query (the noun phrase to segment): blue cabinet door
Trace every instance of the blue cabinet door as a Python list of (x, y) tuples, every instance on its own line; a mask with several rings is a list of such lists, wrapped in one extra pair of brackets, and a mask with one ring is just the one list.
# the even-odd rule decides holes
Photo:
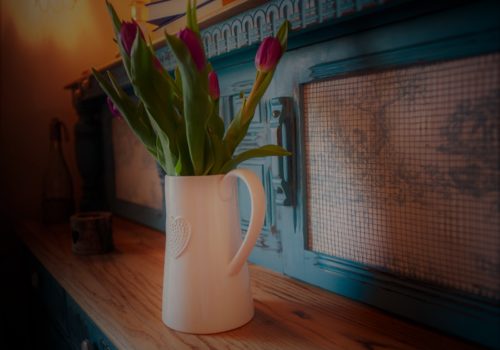
[(68, 322), (68, 327), (70, 331), (70, 342), (75, 350), (80, 350), (83, 342), (87, 342), (91, 345), (93, 350), (115, 350), (116, 348), (113, 344), (96, 325), (95, 323), (70, 296), (67, 296)]

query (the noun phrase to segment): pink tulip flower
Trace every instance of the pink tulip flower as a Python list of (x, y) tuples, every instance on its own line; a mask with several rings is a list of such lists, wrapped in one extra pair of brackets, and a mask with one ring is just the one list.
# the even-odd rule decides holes
[(282, 48), (280, 42), (277, 38), (273, 37), (266, 37), (262, 42), (256, 54), (255, 61), (256, 69), (262, 72), (268, 72), (274, 69), (282, 55)]
[(163, 71), (163, 67), (160, 61), (157, 57), (153, 57), (153, 65), (157, 71), (161, 72)]
[(111, 113), (113, 117), (120, 119), (122, 119), (122, 116), (120, 112), (117, 108), (115, 104), (113, 102), (108, 96), (107, 98), (107, 102), (108, 108)]
[(138, 29), (140, 33), (142, 38), (144, 38), (144, 36), (141, 30), (138, 25), (135, 21), (129, 22), (123, 21), (121, 26), (120, 33), (120, 37), (122, 45), (128, 55), (130, 55), (132, 47), (132, 46), (133, 45)]
[(192, 58), (198, 70), (201, 71), (205, 68), (206, 62), (205, 54), (199, 38), (196, 33), (189, 29), (190, 28), (186, 28), (178, 32), (178, 37), (182, 40), (189, 50)]
[(208, 76), (209, 84), (209, 93), (212, 99), (214, 100), (218, 100), (220, 96), (220, 90), (219, 85), (218, 78), (217, 74), (213, 71), (211, 71)]

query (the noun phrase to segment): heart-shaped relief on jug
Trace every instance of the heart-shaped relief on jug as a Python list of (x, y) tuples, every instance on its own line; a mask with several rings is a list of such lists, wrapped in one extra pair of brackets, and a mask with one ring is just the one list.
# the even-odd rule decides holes
[(191, 226), (189, 222), (185, 218), (181, 217), (170, 217), (168, 221), (167, 236), (167, 252), (170, 257), (176, 258), (180, 257), (187, 247), (188, 246), (191, 234)]

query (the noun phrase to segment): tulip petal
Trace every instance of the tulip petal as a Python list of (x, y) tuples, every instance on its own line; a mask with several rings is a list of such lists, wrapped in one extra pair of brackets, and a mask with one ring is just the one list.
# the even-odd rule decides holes
[(123, 118), (120, 112), (109, 96), (108, 96), (106, 100), (108, 108), (113, 117), (120, 119), (122, 119)]
[(198, 70), (201, 71), (205, 68), (206, 62), (205, 53), (201, 41), (196, 33), (188, 28), (186, 28), (178, 32), (178, 38), (182, 40), (188, 49), (190, 53), (192, 58), (195, 63)]
[(220, 90), (219, 85), (218, 78), (217, 74), (213, 71), (212, 71), (208, 74), (209, 86), (209, 91), (210, 95), (213, 100), (218, 100), (220, 96)]
[(255, 64), (258, 71), (264, 72), (268, 72), (274, 69), (282, 55), (282, 49), (280, 41), (276, 38), (272, 37), (266, 37), (262, 42), (256, 54), (255, 59)]
[(136, 22), (128, 22), (124, 21), (121, 26), (120, 33), (120, 40), (123, 47), (127, 54), (130, 56), (131, 50), (138, 31), (143, 35), (138, 26)]

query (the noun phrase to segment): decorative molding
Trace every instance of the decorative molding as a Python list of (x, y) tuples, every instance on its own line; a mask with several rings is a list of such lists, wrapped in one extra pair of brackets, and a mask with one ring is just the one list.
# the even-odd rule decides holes
[[(268, 36), (275, 35), (283, 21), (287, 18), (291, 23), (292, 30), (297, 31), (313, 25), (335, 20), (348, 15), (358, 14), (386, 4), (392, 0), (273, 0), (265, 4), (202, 30), (201, 35), (208, 59), (214, 57), (258, 43)], [(164, 66), (169, 70), (175, 69), (176, 62), (174, 57), (167, 45), (157, 49), (157, 55)]]

